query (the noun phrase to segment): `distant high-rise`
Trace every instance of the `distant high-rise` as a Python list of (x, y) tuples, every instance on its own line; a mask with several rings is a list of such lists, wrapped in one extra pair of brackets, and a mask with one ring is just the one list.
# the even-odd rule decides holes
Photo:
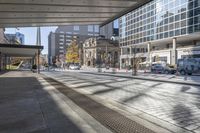
[(0, 28), (0, 43), (8, 43), (8, 41), (5, 36), (4, 31), (4, 29), (2, 28)]
[(109, 39), (113, 36), (119, 36), (119, 35), (118, 20), (116, 20), (102, 27), (100, 27), (100, 35), (105, 37), (105, 39)]
[(40, 27), (37, 27), (37, 32), (36, 41), (36, 45), (39, 45), (40, 47), (41, 43), (41, 32)]
[(200, 0), (153, 0), (132, 11), (119, 18), (119, 26), (121, 53), (121, 67), (125, 68), (126, 66), (133, 65), (135, 56), (140, 57), (142, 61), (150, 63), (159, 61), (176, 66), (179, 59), (190, 58), (200, 58), (200, 46), (199, 48), (200, 40)]
[(55, 59), (58, 59), (65, 60), (66, 50), (68, 46), (71, 42), (72, 40), (76, 40), (79, 45), (79, 47), (82, 47), (83, 42), (87, 39), (91, 37), (98, 36), (99, 36), (99, 26), (97, 25), (73, 25), (69, 26), (59, 26), (56, 30), (55, 32), (51, 32), (49, 35), (48, 40), (48, 47), (49, 63), (52, 64)]
[(6, 37), (10, 44), (24, 44), (25, 42), (25, 40), (24, 42), (25, 38), (24, 34), (20, 33), (21, 32), (17, 32), (14, 34), (6, 34)]

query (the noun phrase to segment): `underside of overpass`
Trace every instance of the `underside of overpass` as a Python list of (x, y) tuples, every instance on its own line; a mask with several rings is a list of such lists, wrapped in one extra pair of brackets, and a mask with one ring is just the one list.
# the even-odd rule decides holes
[(79, 25), (98, 24), (102, 26), (118, 18), (136, 8), (152, 0), (0, 0), (0, 27), (21, 27), (42, 26), (46, 26), (69, 25), (75, 25), (75, 24)]
[[(39, 65), (39, 58), (40, 52), (43, 48), (43, 46), (28, 45), (24, 45), (8, 44), (0, 44), (0, 71), (3, 70), (7, 69), (6, 68), (9, 63), (9, 58), (12, 57), (28, 57), (32, 59), (32, 63), (34, 64), (38, 64), (36, 65), (39, 66), (38, 63)], [(39, 67), (36, 68), (38, 68), (38, 73), (39, 71)]]

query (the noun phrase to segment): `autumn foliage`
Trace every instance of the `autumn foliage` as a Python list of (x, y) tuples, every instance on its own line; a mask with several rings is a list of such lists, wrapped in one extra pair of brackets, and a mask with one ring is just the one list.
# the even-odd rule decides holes
[(77, 45), (76, 41), (72, 41), (67, 50), (66, 59), (67, 62), (70, 63), (79, 63), (79, 52), (78, 43)]

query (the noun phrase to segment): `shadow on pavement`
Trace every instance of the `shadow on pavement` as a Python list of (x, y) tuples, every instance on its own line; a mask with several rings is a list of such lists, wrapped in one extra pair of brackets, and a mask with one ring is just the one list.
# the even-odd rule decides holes
[(53, 98), (45, 91), (39, 81), (34, 77), (0, 77), (0, 133), (20, 133), (25, 132), (31, 133), (35, 132), (40, 133), (82, 133), (82, 131), (64, 114), (63, 114), (61, 110), (55, 102)]

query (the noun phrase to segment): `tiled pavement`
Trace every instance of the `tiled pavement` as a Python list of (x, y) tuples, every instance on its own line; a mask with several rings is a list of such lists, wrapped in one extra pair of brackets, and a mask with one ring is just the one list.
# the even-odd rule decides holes
[(107, 98), (121, 103), (125, 105), (141, 111), (150, 115), (156, 118), (160, 119), (187, 130), (196, 133), (200, 133), (200, 87), (196, 86), (191, 86), (176, 84), (156, 82), (144, 80), (129, 79), (110, 76), (97, 75), (93, 75), (89, 74), (68, 72), (63, 73), (57, 72), (52, 73), (44, 73), (47, 75), (53, 77), (58, 80), (65, 83), (67, 85), (71, 85), (76, 89), (80, 91), (87, 91), (91, 95), (98, 96), (103, 98)]
[(0, 133), (98, 133), (111, 133), (110, 131), (97, 122), (90, 116), (65, 97), (60, 93), (52, 86), (48, 84), (45, 80), (36, 74), (29, 72), (22, 72), (12, 71), (14, 72), (0, 73)]

